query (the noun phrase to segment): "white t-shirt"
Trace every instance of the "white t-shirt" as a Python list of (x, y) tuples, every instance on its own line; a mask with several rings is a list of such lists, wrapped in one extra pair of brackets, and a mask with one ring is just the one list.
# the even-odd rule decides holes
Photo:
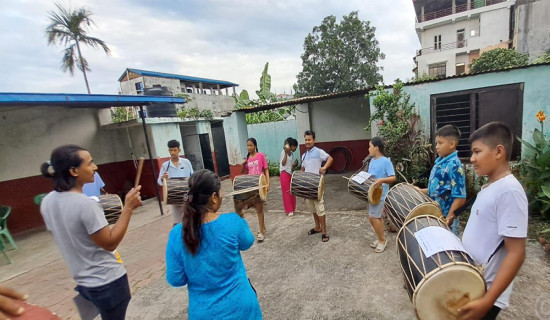
[[(488, 289), (492, 284), (506, 254), (504, 245), (498, 250), (500, 243), (504, 241), (504, 237), (517, 238), (527, 238), (528, 212), (528, 201), (522, 186), (514, 176), (511, 174), (488, 185), (479, 192), (472, 208), (468, 222), (464, 231), (462, 240), (465, 248), (477, 263), (484, 266), (484, 275)], [(513, 281), (494, 304), (501, 309), (507, 308), (513, 285)]]
[(302, 167), (304, 167), (305, 171), (310, 173), (319, 174), (319, 170), (324, 162), (328, 159), (329, 155), (322, 149), (318, 148), (314, 146), (314, 147), (306, 151), (302, 156)]
[(280, 160), (280, 172), (286, 171), (287, 173), (292, 174), (292, 166), (294, 161), (294, 157), (292, 151), (291, 154), (287, 156), (286, 164), (284, 165), (283, 166), (282, 162), (286, 153), (285, 150), (283, 150), (281, 151)]
[(117, 259), (116, 252), (107, 251), (95, 244), (89, 236), (108, 225), (101, 204), (81, 193), (68, 191), (64, 192), (51, 191), (43, 200), (41, 204), (41, 212), (48, 230), (51, 230), (55, 241), (76, 283), (85, 287), (98, 287), (109, 283), (123, 276), (126, 272), (121, 260)]

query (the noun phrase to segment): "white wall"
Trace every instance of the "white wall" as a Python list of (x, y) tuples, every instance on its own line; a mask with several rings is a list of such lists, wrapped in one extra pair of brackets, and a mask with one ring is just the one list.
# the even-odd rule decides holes
[(343, 141), (369, 139), (371, 134), (364, 130), (370, 119), (370, 112), (368, 102), (362, 95), (351, 97), (347, 97), (318, 101), (312, 102), (308, 112), (307, 104), (301, 104), (297, 106), (296, 119), (299, 143), (303, 144), (303, 135), (305, 130), (312, 129), (316, 134), (316, 141), (320, 142)]
[(128, 145), (127, 138), (122, 130), (100, 130), (98, 124), (98, 110), (81, 108), (75, 109), (60, 107), (13, 107), (0, 110), (0, 174), (0, 180), (3, 181), (33, 176), (40, 175), (39, 167), (44, 162), (50, 159), (51, 152), (57, 147), (66, 144), (75, 144), (89, 150), (96, 163), (100, 164), (104, 163), (131, 159), (131, 151)]

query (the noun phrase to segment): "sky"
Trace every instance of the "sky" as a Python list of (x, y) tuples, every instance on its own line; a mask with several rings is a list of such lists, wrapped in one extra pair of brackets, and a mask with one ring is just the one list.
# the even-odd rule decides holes
[[(370, 21), (376, 29), (375, 35), (386, 58), (378, 62), (383, 68), (382, 75), (386, 84), (392, 84), (396, 78), (411, 79), (415, 52), (420, 46), (414, 27), (415, 18), (412, 0), (270, 0), (97, 0), (91, 1), (71, 0), (58, 0), (62, 6), (73, 8), (83, 7), (91, 11), (95, 24), (88, 34), (106, 42), (113, 53), (108, 57), (102, 50), (83, 48), (83, 56), (88, 60), (91, 70), (88, 74), (92, 94), (118, 94), (119, 88), (118, 79), (127, 67), (228, 81), (239, 84), (237, 92), (246, 89), (252, 94), (259, 89), (259, 80), (265, 63), (269, 61), (269, 71), (272, 81), (272, 93), (291, 93), (297, 75), (302, 69), (303, 39), (330, 14), (339, 19), (353, 11), (358, 11), (360, 20)], [(64, 46), (48, 46), (45, 31), (48, 24), (48, 13), (55, 9), (54, 2), (45, 0), (5, 0), (0, 11), (0, 63), (3, 73), (0, 79), (0, 92), (87, 93), (82, 73), (76, 70), (73, 77), (60, 69)]]

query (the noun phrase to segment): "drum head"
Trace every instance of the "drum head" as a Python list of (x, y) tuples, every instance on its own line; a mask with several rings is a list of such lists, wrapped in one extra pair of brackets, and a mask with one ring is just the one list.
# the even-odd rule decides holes
[(320, 177), (318, 189), (318, 199), (316, 200), (320, 201), (323, 198), (325, 185), (325, 177), (326, 176), (322, 175)]
[(457, 311), (460, 307), (473, 300), (480, 298), (485, 294), (486, 288), (485, 282), (480, 272), (472, 266), (465, 264), (448, 265), (426, 277), (420, 282), (413, 296), (413, 303), (418, 319), (424, 320), (429, 319), (437, 320), (456, 319)]
[(383, 191), (383, 188), (384, 187), (380, 186), (377, 188), (370, 187), (368, 191), (368, 200), (372, 205), (376, 205), (380, 202), (382, 195)]
[(413, 218), (422, 215), (426, 215), (433, 216), (439, 218), (443, 218), (443, 215), (439, 206), (434, 203), (423, 203), (419, 205), (418, 205), (411, 210), (409, 214), (406, 218), (404, 224), (405, 224)]
[(168, 194), (167, 181), (166, 179), (163, 179), (163, 204), (166, 205), (167, 203)]
[[(260, 188), (259, 191), (260, 200), (265, 201), (267, 197), (267, 186), (266, 187)], [(267, 180), (266, 176), (263, 174), (262, 173), (259, 177), (259, 182), (258, 186), (265, 185), (267, 185)]]

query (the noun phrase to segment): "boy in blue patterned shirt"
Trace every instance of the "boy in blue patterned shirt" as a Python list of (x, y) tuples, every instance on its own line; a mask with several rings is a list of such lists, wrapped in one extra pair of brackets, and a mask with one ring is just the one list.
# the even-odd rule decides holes
[(447, 224), (451, 229), (454, 234), (459, 235), (459, 222), (457, 217), (455, 217), (454, 211), (465, 204), (466, 200), (465, 177), (465, 171), (459, 159), (456, 149), (460, 136), (460, 130), (455, 126), (450, 124), (442, 127), (436, 132), (436, 150), (439, 156), (436, 160), (434, 166), (431, 171), (427, 189), (421, 189), (421, 191), (437, 202), (438, 202), (444, 215), (447, 219)]

